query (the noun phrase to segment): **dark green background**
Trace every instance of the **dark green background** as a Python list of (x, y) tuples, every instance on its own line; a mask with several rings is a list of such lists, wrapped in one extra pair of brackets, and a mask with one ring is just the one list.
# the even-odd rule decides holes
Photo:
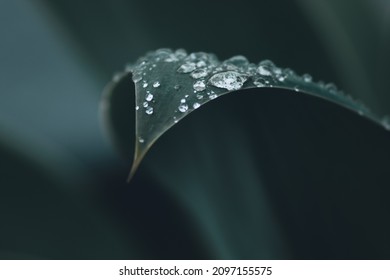
[(389, 81), (390, 7), (387, 1), (350, 0), (244, 1), (61, 1), (18, 1), (0, 2), (0, 258), (77, 259), (120, 259), (124, 258), (171, 259), (215, 258), (292, 259), (388, 259), (390, 255), (389, 197), (390, 193), (390, 133), (354, 113), (322, 100), (275, 89), (254, 90), (224, 97), (208, 104), (181, 122), (159, 140), (149, 153), (131, 184), (125, 183), (131, 160), (133, 102), (130, 82), (118, 97), (119, 133), (123, 133), (123, 143), (129, 143), (122, 158), (103, 134), (98, 117), (98, 108), (102, 90), (113, 74), (148, 51), (163, 47), (212, 52), (222, 59), (241, 53), (254, 62), (269, 58), (281, 66), (312, 74), (315, 80), (331, 81), (381, 115), (390, 113)]

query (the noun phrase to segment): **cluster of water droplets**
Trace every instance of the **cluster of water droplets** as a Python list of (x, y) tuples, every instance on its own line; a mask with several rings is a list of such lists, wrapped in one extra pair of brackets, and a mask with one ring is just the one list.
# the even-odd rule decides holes
[[(130, 72), (137, 89), (137, 114), (142, 113), (150, 117), (156, 116), (161, 117), (156, 108), (172, 108), (171, 119), (175, 123), (193, 110), (197, 109), (207, 102), (216, 98), (230, 91), (236, 91), (244, 88), (267, 87), (275, 87), (291, 89), (297, 92), (306, 92), (338, 101), (343, 100), (354, 102), (359, 105), (357, 111), (364, 115), (369, 110), (362, 105), (357, 103), (349, 96), (338, 90), (334, 83), (314, 82), (312, 77), (308, 74), (298, 75), (291, 69), (278, 67), (271, 60), (263, 60), (257, 64), (251, 63), (243, 56), (239, 55), (220, 62), (215, 55), (202, 52), (188, 54), (183, 48), (175, 51), (168, 49), (160, 49), (146, 55), (135, 64), (126, 67), (126, 71)], [(384, 118), (382, 123), (386, 128), (390, 128), (389, 118)], [(173, 104), (161, 106), (156, 106), (159, 102), (163, 103), (168, 101)], [(166, 75), (168, 77), (165, 84), (162, 80)], [(171, 95), (168, 99), (167, 95)]]

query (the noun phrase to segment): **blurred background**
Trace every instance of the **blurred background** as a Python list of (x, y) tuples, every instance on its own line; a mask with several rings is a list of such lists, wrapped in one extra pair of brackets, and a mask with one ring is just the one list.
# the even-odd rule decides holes
[[(370, 0), (220, 1), (130, 1), (0, 0), (0, 258), (5, 259), (257, 259), (390, 259), (389, 191), (390, 143), (389, 133), (358, 115), (321, 100), (289, 94), (280, 90), (265, 90), (262, 95), (228, 96), (210, 104), (169, 131), (150, 152), (133, 181), (127, 185), (126, 179), (131, 163), (131, 153), (120, 154), (105, 135), (99, 119), (99, 103), (104, 86), (111, 80), (113, 74), (148, 51), (163, 47), (212, 52), (222, 59), (241, 53), (254, 63), (266, 58), (283, 67), (290, 67), (300, 74), (309, 73), (316, 79), (334, 83), (380, 115), (390, 114), (389, 78), (390, 62), (390, 1)], [(122, 128), (131, 134), (132, 95), (128, 93), (128, 111), (124, 105)]]

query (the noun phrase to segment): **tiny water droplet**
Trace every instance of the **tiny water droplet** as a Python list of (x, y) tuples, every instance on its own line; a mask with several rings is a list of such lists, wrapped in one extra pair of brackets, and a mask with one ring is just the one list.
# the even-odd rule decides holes
[(179, 90), (180, 89), (180, 85), (175, 85), (174, 88), (175, 90)]
[(186, 99), (181, 99), (181, 103), (186, 103)]
[(144, 108), (148, 107), (148, 102), (143, 102), (143, 106)]
[(179, 108), (179, 111), (183, 113), (187, 111), (188, 109), (188, 105), (184, 103), (183, 102), (180, 106), (179, 104), (178, 110)]
[(144, 143), (144, 139), (140, 137), (138, 137), (138, 141), (141, 143)]
[(139, 110), (139, 106), (137, 106), (134, 108), (138, 111)]
[(151, 101), (153, 98), (153, 94), (149, 93), (148, 92), (145, 98), (147, 101)]
[(146, 88), (148, 85), (148, 83), (146, 82), (143, 83), (143, 88)]
[(294, 89), (294, 91), (299, 92), (300, 90), (298, 86), (295, 86)]
[(200, 100), (201, 99), (203, 99), (203, 95), (199, 94), (198, 95), (197, 93), (196, 98)]
[(145, 111), (146, 113), (146, 114), (150, 115), (153, 114), (153, 107), (148, 106)]
[(204, 80), (198, 80), (200, 81), (196, 81), (193, 85), (194, 90), (198, 91), (202, 91), (205, 90), (206, 86), (206, 84)]
[(213, 100), (214, 99), (218, 97), (217, 94), (213, 94), (209, 96), (209, 99)]
[(153, 83), (153, 87), (156, 88), (160, 86), (160, 82), (157, 81)]
[(194, 109), (196, 109), (200, 107), (200, 104), (198, 103), (194, 103), (193, 106)]
[(329, 92), (333, 94), (337, 93), (337, 86), (334, 84), (332, 83), (328, 83), (324, 85), (325, 89), (329, 91)]
[(229, 90), (237, 90), (241, 88), (247, 79), (247, 76), (234, 71), (225, 71), (227, 72), (223, 72), (215, 74), (209, 79), (209, 83), (214, 86), (219, 88), (223, 88)]

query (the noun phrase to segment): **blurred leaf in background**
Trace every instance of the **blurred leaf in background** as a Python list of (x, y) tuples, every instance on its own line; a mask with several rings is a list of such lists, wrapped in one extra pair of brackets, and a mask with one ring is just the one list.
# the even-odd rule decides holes
[[(382, 115), (390, 113), (388, 69), (390, 65), (388, 50), (389, 39), (388, 2), (379, 0), (339, 1), (245, 1), (235, 2), (187, 1), (155, 2), (117, 0), (109, 1), (0, 1), (0, 59), (0, 118), (1, 210), (0, 258), (320, 258), (389, 258), (388, 190), (389, 136), (387, 132), (358, 116), (320, 100), (267, 90), (262, 95), (247, 93), (243, 95), (223, 98), (204, 107), (166, 134), (151, 151), (131, 185), (126, 185), (125, 181), (130, 162), (129, 150), (122, 160), (103, 138), (98, 120), (98, 106), (102, 90), (112, 74), (148, 51), (163, 47), (212, 52), (224, 59), (236, 54), (244, 54), (251, 62), (269, 58), (279, 65), (293, 68), (299, 73), (309, 72), (317, 79), (332, 81)], [(121, 111), (118, 127), (130, 128), (134, 101), (130, 94), (118, 97), (128, 109)], [(132, 136), (129, 128), (125, 136), (131, 146)]]

